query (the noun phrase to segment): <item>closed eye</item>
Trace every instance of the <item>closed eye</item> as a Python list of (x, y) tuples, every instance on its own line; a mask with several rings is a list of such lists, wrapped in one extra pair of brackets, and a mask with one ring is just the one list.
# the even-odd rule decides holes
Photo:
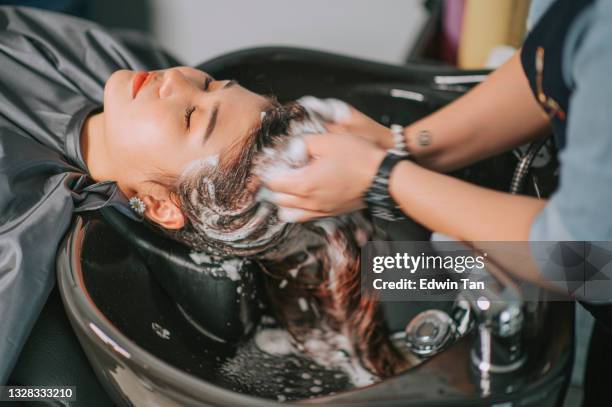
[(204, 83), (203, 89), (204, 91), (208, 91), (210, 85), (213, 80), (212, 77), (208, 76), (207, 76)]
[(196, 108), (192, 106), (190, 106), (186, 108), (184, 116), (185, 124), (187, 130), (191, 129), (190, 128), (191, 122), (191, 117)]

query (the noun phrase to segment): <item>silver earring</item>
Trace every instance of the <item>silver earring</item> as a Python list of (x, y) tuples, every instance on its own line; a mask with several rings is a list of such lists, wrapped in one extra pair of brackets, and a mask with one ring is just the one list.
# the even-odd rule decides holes
[(142, 215), (143, 215), (146, 209), (146, 205), (143, 200), (142, 200), (136, 196), (129, 198), (129, 204), (132, 210), (134, 210), (137, 214)]

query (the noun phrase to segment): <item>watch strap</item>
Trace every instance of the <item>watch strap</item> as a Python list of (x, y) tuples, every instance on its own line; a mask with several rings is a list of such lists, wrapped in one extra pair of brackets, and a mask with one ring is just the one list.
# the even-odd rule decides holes
[(406, 152), (403, 154), (398, 154), (394, 149), (390, 149), (382, 161), (374, 178), (364, 197), (364, 201), (367, 205), (369, 211), (371, 215), (388, 221), (394, 221), (403, 220), (407, 218), (393, 199), (389, 192), (389, 181), (391, 172), (398, 163), (405, 160), (413, 160), (412, 156)]

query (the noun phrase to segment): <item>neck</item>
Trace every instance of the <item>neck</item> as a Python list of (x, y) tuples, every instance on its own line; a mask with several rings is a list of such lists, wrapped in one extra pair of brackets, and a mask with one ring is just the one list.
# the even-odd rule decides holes
[(80, 142), (82, 155), (89, 172), (90, 177), (97, 182), (115, 180), (110, 159), (106, 146), (104, 138), (105, 134), (104, 129), (104, 112), (88, 116), (83, 126), (80, 138)]

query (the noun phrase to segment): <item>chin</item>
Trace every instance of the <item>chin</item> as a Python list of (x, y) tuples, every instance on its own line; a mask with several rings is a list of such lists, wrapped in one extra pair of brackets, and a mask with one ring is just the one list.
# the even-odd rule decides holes
[(130, 80), (133, 76), (133, 72), (128, 70), (118, 70), (111, 75), (106, 82), (104, 88), (104, 103), (105, 107), (113, 102), (126, 101), (131, 98), (131, 93)]
[(115, 72), (109, 77), (104, 86), (103, 99), (105, 129), (112, 129), (111, 123), (116, 121), (115, 117), (120, 118), (122, 112), (130, 101), (131, 99), (130, 86), (131, 71), (123, 70)]

